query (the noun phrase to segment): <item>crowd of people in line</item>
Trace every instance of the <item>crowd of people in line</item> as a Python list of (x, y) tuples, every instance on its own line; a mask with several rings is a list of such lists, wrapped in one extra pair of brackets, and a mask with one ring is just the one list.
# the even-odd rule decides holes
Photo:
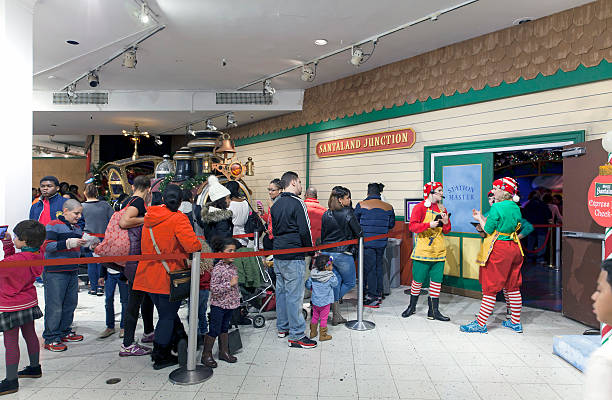
[[(318, 244), (331, 244), (389, 233), (396, 224), (393, 206), (383, 200), (383, 183), (369, 183), (366, 198), (353, 207), (350, 190), (342, 186), (333, 187), (326, 207), (320, 204), (314, 187), (308, 188), (302, 200), (302, 180), (290, 170), (268, 184), (270, 201), (267, 208), (259, 201), (255, 211), (246, 199), (238, 183), (230, 180), (223, 186), (214, 175), (207, 178), (207, 202), (202, 206), (194, 204), (193, 193), (170, 183), (162, 193), (151, 193), (150, 180), (141, 175), (133, 180), (133, 195), (125, 198), (118, 212), (98, 196), (96, 185), (87, 184), (81, 200), (63, 193), (58, 179), (50, 175), (40, 180), (40, 196), (31, 206), (29, 219), (21, 222), (3, 240), (5, 260), (63, 259), (95, 256), (111, 220), (116, 216), (119, 227), (129, 233), (129, 255), (180, 253), (187, 257), (196, 251), (227, 253), (227, 257), (214, 260), (202, 259), (200, 267), (200, 293), (198, 307), (198, 346), (202, 351), (201, 363), (214, 369), (218, 366), (213, 354), (213, 345), (218, 341), (219, 359), (233, 364), (238, 360), (229, 350), (229, 329), (236, 311), (242, 305), (238, 272), (233, 254), (245, 246), (274, 250), (308, 248)], [(101, 340), (116, 334), (114, 302), (117, 287), (121, 306), (119, 336), (123, 339), (118, 352), (121, 357), (151, 355), (154, 370), (186, 363), (187, 335), (178, 311), (182, 302), (171, 300), (170, 274), (187, 267), (183, 259), (136, 261), (88, 264), (89, 295), (105, 296), (106, 328), (98, 335)], [(18, 391), (18, 378), (35, 378), (43, 375), (39, 360), (39, 344), (33, 322), (44, 316), (44, 348), (59, 353), (85, 338), (73, 330), (74, 313), (78, 300), (78, 264), (39, 267), (0, 269), (0, 323), (6, 349), (7, 377), (0, 384), (0, 395)], [(332, 325), (345, 323), (337, 305), (356, 284), (357, 245), (341, 244), (316, 254), (302, 251), (274, 255), (272, 274), (275, 282), (277, 336), (295, 348), (315, 348), (318, 341), (332, 340), (327, 324), (330, 313)], [(503, 289), (511, 316), (502, 326), (521, 333), (520, 268), (524, 259), (519, 240), (528, 235), (530, 224), (523, 216), (515, 198), (518, 186), (511, 177), (495, 180), (489, 196), (491, 211), (487, 216), (474, 209), (473, 216), (487, 237), (496, 236), (491, 242), (485, 239), (480, 255), (483, 296), (480, 311), (475, 321), (461, 326), (461, 331), (487, 333), (486, 322), (494, 307), (496, 294)], [(410, 302), (402, 317), (414, 315), (423, 282), (429, 277), (428, 319), (450, 321), (438, 308), (446, 250), (444, 237), (451, 229), (450, 215), (442, 205), (443, 189), (440, 182), (430, 182), (424, 188), (424, 199), (412, 212), (409, 228), (416, 236)], [(364, 307), (379, 308), (384, 300), (382, 258), (388, 239), (380, 238), (364, 244)], [(532, 194), (523, 209), (524, 214), (537, 213), (548, 222), (560, 221), (560, 207), (553, 207), (547, 195)], [(27, 343), (30, 365), (18, 372), (19, 353), (18, 338), (19, 329)], [(246, 234), (254, 217), (262, 222), (263, 236), (260, 243), (236, 235)], [(46, 308), (43, 314), (38, 305), (34, 280), (42, 275)], [(301, 312), (306, 297), (313, 307), (309, 332)], [(134, 339), (139, 316), (143, 319), (144, 331), (140, 340)], [(598, 292), (607, 293), (609, 279), (600, 279)], [(194, 229), (197, 224), (205, 236), (199, 239)], [(155, 325), (153, 316), (154, 308), (159, 316)], [(608, 321), (601, 311), (600, 321)], [(609, 267), (604, 263), (603, 276)]]

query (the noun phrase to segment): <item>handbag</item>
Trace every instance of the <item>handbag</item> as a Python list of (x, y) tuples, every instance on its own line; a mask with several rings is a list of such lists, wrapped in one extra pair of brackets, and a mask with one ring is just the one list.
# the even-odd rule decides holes
[(228, 333), (228, 349), (230, 354), (232, 355), (241, 350), (243, 346), (242, 343), (239, 329), (234, 329)]
[[(100, 256), (125, 256), (129, 255), (130, 245), (128, 230), (120, 227), (119, 222), (129, 206), (135, 199), (134, 199), (122, 209), (113, 213), (109, 221), (105, 232), (103, 241), (96, 246), (94, 253)], [(125, 268), (127, 261), (119, 261), (115, 263)]]
[[(190, 297), (191, 277), (191, 269), (186, 269), (171, 271), (166, 261), (165, 260), (161, 260), (163, 266), (170, 278), (170, 288), (169, 301), (172, 302), (181, 301)], [(149, 227), (150, 236), (155, 250), (158, 255), (161, 254), (160, 250), (155, 240), (152, 228)]]

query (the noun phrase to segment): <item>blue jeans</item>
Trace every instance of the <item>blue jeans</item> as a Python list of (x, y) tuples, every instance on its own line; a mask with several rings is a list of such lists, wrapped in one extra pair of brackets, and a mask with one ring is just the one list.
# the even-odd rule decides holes
[(207, 334), (212, 337), (218, 337), (222, 333), (228, 333), (234, 309), (226, 309), (211, 305), (211, 311), (210, 332)]
[(60, 342), (62, 338), (70, 334), (75, 310), (78, 302), (78, 274), (76, 270), (72, 272), (44, 272), (43, 277), (45, 305), (44, 320), (44, 328), (43, 337), (47, 345), (56, 342)]
[(108, 275), (105, 284), (105, 297), (106, 319), (106, 324), (107, 328), (113, 329), (115, 325), (114, 298), (116, 285), (119, 289), (121, 308), (120, 328), (124, 329), (124, 319), (129, 297), (127, 281), (121, 281), (120, 278), (121, 274), (114, 274), (108, 273)]
[(382, 296), (383, 284), (382, 286), (383, 274), (382, 260), (385, 249), (385, 247), (379, 248), (364, 248), (364, 274), (367, 285), (367, 295), (372, 298)]
[[(207, 310), (208, 301), (210, 292), (210, 290), (204, 289), (199, 290), (198, 315), (198, 335), (205, 335), (208, 333)], [(188, 317), (189, 319), (189, 312)]]
[(162, 345), (167, 345), (171, 343), (173, 334), (175, 321), (178, 317), (178, 311), (181, 303), (180, 301), (172, 302), (169, 301), (169, 295), (150, 293), (148, 293), (157, 310), (159, 319), (155, 328), (155, 343)]
[(289, 331), (289, 338), (296, 340), (304, 337), (305, 327), (305, 321), (302, 313), (304, 293), (304, 286), (305, 260), (282, 260), (274, 259), (274, 268), (276, 275), (276, 299), (277, 327), (278, 331)]
[(321, 253), (333, 257), (333, 271), (337, 278), (339, 284), (333, 288), (334, 294), (334, 301), (338, 301), (340, 299), (356, 285), (356, 275), (354, 258), (350, 255), (344, 253), (328, 252), (323, 252)]

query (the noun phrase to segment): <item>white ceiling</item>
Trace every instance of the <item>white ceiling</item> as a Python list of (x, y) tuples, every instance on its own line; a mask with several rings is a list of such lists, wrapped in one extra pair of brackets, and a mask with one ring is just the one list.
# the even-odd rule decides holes
[[(285, 0), (152, 0), (147, 3), (167, 28), (139, 45), (137, 69), (121, 68), (121, 57), (100, 70), (100, 90), (232, 90), (246, 83), (295, 65), (444, 8), (458, 4), (462, 0), (377, 0), (315, 0), (307, 1)], [(141, 36), (144, 30), (155, 27), (155, 21), (144, 26), (138, 19), (139, 3), (135, 0), (38, 0), (34, 15), (34, 89), (46, 91), (58, 90)], [(357, 68), (348, 63), (349, 53), (343, 53), (320, 62), (315, 82), (307, 83), (300, 80), (298, 71), (273, 79), (275, 89), (304, 89), (510, 26), (514, 20), (524, 17), (537, 18), (589, 2), (585, 0), (514, 0), (508, 3), (497, 0), (480, 0), (475, 3), (440, 17), (437, 22), (426, 22), (381, 39), (373, 56), (367, 63)], [(48, 123), (53, 119), (59, 134), (117, 133), (132, 121), (155, 120), (152, 130), (183, 124), (202, 117), (182, 112), (95, 112), (93, 120), (89, 120), (89, 112), (73, 112), (67, 107), (63, 112), (35, 112), (34, 134), (49, 134)], [(253, 120), (271, 117), (280, 113), (271, 106), (269, 111), (256, 112)], [(325, 38), (330, 42), (322, 47), (314, 45), (314, 39)], [(80, 81), (78, 90), (89, 89), (86, 81)], [(75, 40), (81, 43), (77, 46), (68, 45), (65, 40)], [(247, 119), (238, 118), (241, 124), (250, 122), (250, 112)], [(223, 67), (221, 61), (225, 57), (228, 66)], [(260, 85), (248, 89), (261, 90)]]

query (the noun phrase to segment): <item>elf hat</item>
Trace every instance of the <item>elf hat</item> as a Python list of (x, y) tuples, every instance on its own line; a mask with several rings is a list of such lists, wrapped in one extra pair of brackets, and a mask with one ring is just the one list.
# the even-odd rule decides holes
[(488, 193), (487, 196), (488, 197), (492, 197), (494, 196), (494, 192), (492, 188)]
[(516, 202), (520, 200), (519, 196), (517, 194), (518, 188), (518, 184), (516, 180), (510, 177), (505, 177), (495, 180), (493, 183), (493, 187), (504, 191), (514, 196), (513, 197), (512, 200)]
[(429, 198), (432, 193), (438, 188), (442, 188), (442, 183), (438, 182), (428, 182), (424, 187), (424, 197), (425, 201), (424, 205), (428, 208), (431, 207), (431, 201)]
[(217, 177), (211, 174), (208, 178), (208, 192), (210, 201), (215, 201), (224, 197), (230, 195), (230, 191), (226, 187), (219, 183), (219, 181)]

